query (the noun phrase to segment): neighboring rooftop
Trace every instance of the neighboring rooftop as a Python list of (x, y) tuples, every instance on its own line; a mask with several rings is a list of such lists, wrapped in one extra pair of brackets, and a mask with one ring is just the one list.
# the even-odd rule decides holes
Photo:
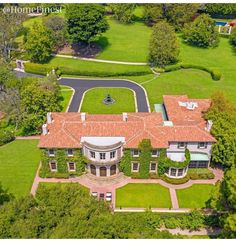
[(162, 112), (144, 113), (125, 113), (118, 115), (96, 115), (81, 113), (52, 113), (52, 122), (47, 125), (46, 135), (42, 135), (40, 140), (39, 147), (46, 148), (76, 148), (81, 147), (83, 141), (83, 137), (125, 137), (125, 142), (124, 146), (128, 148), (137, 148), (141, 139), (150, 139), (151, 143), (154, 148), (168, 148), (170, 142), (174, 141), (179, 142), (214, 142), (215, 140), (205, 128), (206, 123), (202, 117), (202, 111), (207, 109), (210, 104), (210, 100), (191, 100), (191, 102), (197, 102), (198, 106), (192, 110), (188, 110), (186, 107), (180, 106), (178, 102), (189, 102), (190, 100), (185, 96), (164, 96), (164, 101), (170, 124), (164, 121)]

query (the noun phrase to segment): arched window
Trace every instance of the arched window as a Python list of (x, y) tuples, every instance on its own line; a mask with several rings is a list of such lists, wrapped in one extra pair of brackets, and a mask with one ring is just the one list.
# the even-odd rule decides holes
[(91, 164), (90, 166), (91, 174), (96, 175), (96, 167), (95, 166)]

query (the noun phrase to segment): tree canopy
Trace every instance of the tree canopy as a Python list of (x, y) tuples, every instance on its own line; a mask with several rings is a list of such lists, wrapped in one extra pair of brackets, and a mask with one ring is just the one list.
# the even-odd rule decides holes
[(133, 13), (135, 9), (136, 5), (137, 4), (133, 4), (123, 3), (125, 4), (120, 3), (118, 4), (109, 4), (109, 5), (111, 9), (114, 14), (115, 19), (123, 23), (131, 23), (133, 20)]
[(153, 32), (150, 40), (149, 51), (149, 59), (151, 64), (156, 66), (163, 67), (169, 64), (175, 63), (178, 59), (179, 53), (179, 47), (175, 33), (174, 28), (171, 26), (166, 22), (163, 21), (158, 23), (153, 27)]
[(108, 23), (105, 17), (105, 10), (104, 6), (97, 4), (67, 4), (66, 7), (66, 11), (65, 16), (67, 20), (67, 27), (69, 35), (73, 43), (77, 43), (81, 41), (89, 44), (97, 39), (102, 33), (106, 31), (109, 27)]
[(209, 15), (205, 14), (202, 14), (196, 18), (192, 23), (186, 25), (184, 31), (184, 35), (183, 35), (186, 42), (192, 45), (200, 47), (204, 47), (204, 48), (217, 46), (219, 42), (219, 34), (215, 27), (215, 20), (212, 19)]
[(42, 63), (48, 61), (51, 55), (53, 49), (54, 43), (52, 32), (41, 23), (39, 23), (35, 22), (27, 34), (26, 39), (25, 48), (29, 57), (31, 61), (36, 62)]
[(235, 48), (236, 46), (236, 28), (235, 26), (232, 30), (231, 34), (229, 38), (230, 38), (230, 42)]

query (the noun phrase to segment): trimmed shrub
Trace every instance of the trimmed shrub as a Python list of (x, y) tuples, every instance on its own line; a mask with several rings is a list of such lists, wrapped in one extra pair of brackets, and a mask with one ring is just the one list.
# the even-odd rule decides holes
[(0, 132), (0, 146), (1, 146), (10, 142), (14, 140), (15, 138), (14, 133), (10, 131), (1, 129)]
[(170, 65), (164, 68), (165, 72), (169, 72), (179, 70), (182, 68), (183, 69), (198, 69), (209, 73), (211, 76), (213, 80), (217, 81), (221, 79), (222, 75), (218, 70), (211, 69), (200, 65), (191, 64), (181, 63), (180, 64)]
[(168, 183), (173, 184), (177, 184), (175, 185), (179, 184), (183, 184), (189, 181), (190, 178), (189, 175), (187, 175), (183, 178), (177, 178), (179, 179), (175, 178), (170, 178), (165, 175), (164, 175), (160, 178), (163, 180)]
[(214, 179), (214, 177), (215, 177), (213, 172), (207, 169), (190, 169), (188, 170), (188, 174), (190, 178), (190, 179), (194, 180), (201, 179)]

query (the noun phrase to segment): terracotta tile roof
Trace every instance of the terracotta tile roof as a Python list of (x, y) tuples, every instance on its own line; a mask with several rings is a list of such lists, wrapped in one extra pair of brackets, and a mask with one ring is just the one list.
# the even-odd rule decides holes
[[(192, 126), (193, 125), (197, 125), (201, 127), (201, 128), (205, 127), (206, 122), (202, 117), (202, 112), (206, 111), (210, 106), (211, 102), (209, 99), (189, 99), (188, 96), (184, 95), (179, 96), (167, 95), (163, 96), (163, 97), (165, 108), (167, 113), (168, 119), (174, 123), (174, 125), (188, 125)], [(179, 102), (184, 102), (182, 103), (191, 102), (197, 103), (197, 107), (193, 110), (190, 110), (185, 107), (181, 106), (180, 106)]]
[(81, 137), (86, 136), (118, 137), (120, 136), (125, 137), (126, 142), (124, 146), (128, 148), (137, 148), (140, 141), (145, 138), (150, 139), (151, 143), (154, 148), (168, 148), (169, 142), (172, 141), (206, 141), (211, 142), (215, 141), (211, 135), (203, 129), (195, 125), (183, 126), (179, 125), (171, 127), (163, 126), (163, 121), (162, 114), (157, 112), (151, 113), (128, 113), (128, 121), (123, 121), (122, 115), (94, 115), (86, 114), (86, 120), (82, 122), (80, 113), (52, 113), (53, 121), (48, 127), (49, 133), (46, 135), (41, 135), (39, 147), (44, 148), (76, 148), (81, 147), (81, 142), (80, 144)]

